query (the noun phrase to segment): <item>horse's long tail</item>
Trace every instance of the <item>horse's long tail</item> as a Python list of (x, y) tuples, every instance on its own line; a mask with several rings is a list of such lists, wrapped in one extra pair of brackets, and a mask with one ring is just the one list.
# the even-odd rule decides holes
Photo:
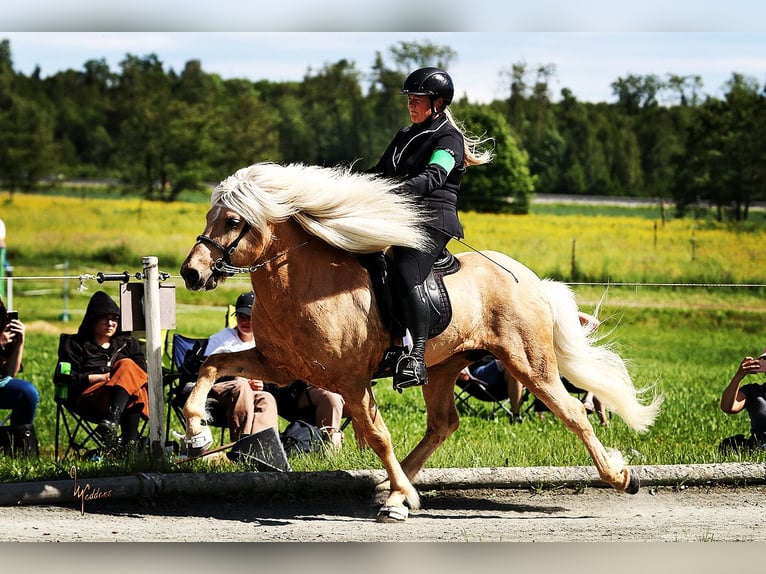
[(648, 404), (641, 403), (638, 396), (647, 394), (648, 389), (636, 390), (624, 359), (607, 343), (599, 343), (598, 338), (594, 333), (586, 333), (579, 321), (577, 304), (572, 290), (563, 283), (545, 279), (541, 281), (543, 290), (549, 302), (553, 316), (554, 345), (560, 374), (576, 386), (587, 391), (592, 391), (607, 408), (619, 414), (630, 427), (639, 432), (647, 431), (658, 414), (662, 401), (662, 396), (654, 395)]

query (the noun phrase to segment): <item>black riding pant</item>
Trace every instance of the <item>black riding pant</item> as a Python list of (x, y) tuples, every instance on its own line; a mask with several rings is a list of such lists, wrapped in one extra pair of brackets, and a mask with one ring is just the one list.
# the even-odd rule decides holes
[(400, 293), (407, 293), (416, 285), (422, 284), (430, 272), (435, 262), (441, 254), (451, 238), (444, 233), (434, 230), (429, 235), (434, 246), (428, 251), (421, 251), (413, 248), (396, 246), (392, 248), (392, 261), (397, 281), (397, 288)]

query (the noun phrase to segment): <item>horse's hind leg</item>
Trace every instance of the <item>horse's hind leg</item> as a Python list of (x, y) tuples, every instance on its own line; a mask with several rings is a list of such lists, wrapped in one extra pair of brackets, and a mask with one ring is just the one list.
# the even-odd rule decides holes
[(566, 427), (579, 437), (588, 451), (599, 473), (600, 478), (618, 491), (633, 494), (637, 493), (639, 489), (639, 482), (638, 475), (625, 466), (621, 456), (617, 451), (610, 455), (597, 437), (587, 415), (585, 408), (581, 402), (568, 393), (558, 376), (550, 376), (542, 382), (529, 380), (527, 386), (551, 411), (557, 417), (562, 420)]

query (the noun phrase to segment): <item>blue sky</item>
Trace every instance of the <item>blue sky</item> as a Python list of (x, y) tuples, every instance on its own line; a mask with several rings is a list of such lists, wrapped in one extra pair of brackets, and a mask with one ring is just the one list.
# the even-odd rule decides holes
[(204, 70), (228, 78), (236, 77), (277, 81), (301, 79), (309, 68), (315, 70), (344, 58), (354, 61), (361, 72), (369, 72), (377, 52), (387, 55), (389, 47), (401, 41), (427, 40), (453, 48), (458, 54), (450, 69), (460, 95), (466, 94), (471, 101), (484, 102), (508, 96), (507, 82), (502, 81), (500, 72), (523, 60), (532, 69), (540, 65), (555, 64), (556, 74), (549, 86), (555, 99), (565, 86), (581, 101), (614, 101), (610, 83), (629, 74), (698, 75), (703, 78), (703, 93), (720, 96), (722, 87), (735, 71), (752, 76), (762, 85), (766, 82), (766, 33), (660, 32), (601, 33), (597, 32), (449, 32), (415, 33), (389, 32), (202, 32), (3, 32), (0, 37), (10, 40), (15, 69), (28, 75), (39, 65), (44, 77), (64, 69), (81, 69), (87, 60), (105, 58), (114, 71), (119, 71), (119, 63), (127, 53), (140, 56), (155, 53), (166, 67), (180, 71), (189, 59), (200, 59)]
[(766, 81), (766, 3), (756, 0), (732, 0), (712, 6), (692, 0), (648, 0), (628, 6), (606, 1), (539, 0), (530, 3), (513, 0), (420, 0), (416, 3), (402, 0), (369, 3), (347, 0), (301, 1), (291, 0), (269, 3), (220, 0), (213, 2), (133, 0), (129, 3), (77, 0), (66, 2), (31, 0), (4, 5), (0, 36), (10, 40), (15, 69), (28, 75), (38, 65), (44, 77), (64, 69), (81, 69), (86, 60), (105, 58), (114, 72), (126, 54), (144, 56), (154, 52), (167, 67), (180, 71), (187, 60), (200, 59), (204, 70), (231, 78), (300, 80), (309, 68), (315, 70), (344, 58), (355, 62), (359, 71), (369, 72), (377, 51), (386, 56), (389, 47), (401, 41), (428, 41), (453, 48), (458, 55), (450, 67), (459, 94), (479, 103), (509, 95), (500, 73), (515, 63), (525, 61), (530, 68), (553, 63), (556, 73), (549, 86), (555, 100), (564, 86), (582, 101), (613, 101), (611, 82), (628, 74), (699, 75), (703, 81), (703, 93), (720, 97), (724, 83), (736, 72), (751, 76), (762, 86)]

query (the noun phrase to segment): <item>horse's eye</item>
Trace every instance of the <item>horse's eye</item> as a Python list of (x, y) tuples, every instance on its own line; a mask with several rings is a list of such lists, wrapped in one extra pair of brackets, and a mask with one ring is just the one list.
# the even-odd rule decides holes
[(241, 221), (242, 220), (238, 217), (229, 217), (226, 222), (228, 227), (230, 228), (234, 228), (240, 225)]

